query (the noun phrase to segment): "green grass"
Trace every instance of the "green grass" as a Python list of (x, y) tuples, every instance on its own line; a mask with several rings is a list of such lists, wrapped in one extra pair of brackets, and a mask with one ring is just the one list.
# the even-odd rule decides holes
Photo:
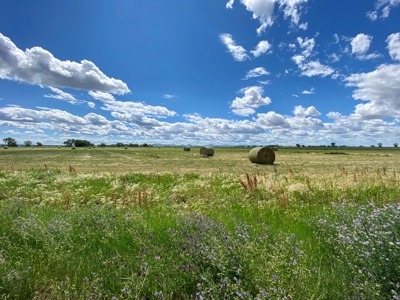
[[(346, 299), (354, 297), (361, 299), (388, 299), (396, 296), (400, 290), (393, 278), (400, 278), (400, 271), (382, 263), (381, 258), (363, 258), (358, 254), (370, 251), (361, 244), (348, 244), (341, 238), (350, 232), (359, 232), (358, 239), (380, 232), (385, 234), (385, 240), (370, 236), (371, 242), (382, 243), (391, 249), (382, 259), (396, 262), (400, 256), (400, 246), (396, 244), (400, 231), (400, 222), (394, 213), (400, 194), (398, 171), (400, 156), (396, 149), (336, 149), (328, 154), (346, 153), (346, 155), (327, 155), (327, 149), (278, 149), (274, 166), (251, 164), (247, 158), (248, 148), (216, 148), (214, 157), (202, 158), (193, 147), (189, 153), (180, 148), (97, 148), (93, 149), (45, 148), (1, 149), (0, 162), (0, 294), (5, 299), (141, 299), (189, 299), (259, 299)], [(355, 228), (363, 220), (371, 220), (372, 227)], [(381, 279), (386, 272), (391, 279)], [(337, 205), (345, 204), (343, 211)]]

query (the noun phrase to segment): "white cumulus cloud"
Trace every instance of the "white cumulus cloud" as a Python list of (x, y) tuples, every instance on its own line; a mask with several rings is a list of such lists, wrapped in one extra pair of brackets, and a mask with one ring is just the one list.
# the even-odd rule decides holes
[(370, 47), (372, 40), (372, 36), (361, 33), (362, 34), (359, 34), (351, 40), (352, 54), (356, 55), (357, 59), (364, 60), (376, 58), (381, 56), (381, 55), (373, 53), (366, 55), (368, 54), (366, 54)]
[[(257, 30), (258, 35), (262, 34), (268, 26), (272, 26), (274, 22), (275, 17), (274, 16), (275, 4), (279, 5), (279, 10), (283, 12), (285, 20), (290, 18), (290, 22), (292, 27), (300, 26), (298, 27), (306, 31), (308, 25), (307, 23), (303, 23), (299, 25), (300, 18), (302, 14), (302, 9), (303, 5), (309, 1), (307, 0), (239, 0), (245, 6), (247, 10), (253, 13), (252, 17), (260, 22), (260, 26)], [(235, 1), (231, 0), (226, 4), (226, 8), (232, 8), (233, 2)]]
[(105, 125), (109, 124), (109, 122), (104, 116), (93, 113), (90, 113), (83, 117), (85, 118), (88, 123), (96, 125)]
[(260, 126), (269, 128), (270, 127), (281, 127), (286, 128), (290, 127), (290, 125), (286, 120), (284, 116), (273, 111), (269, 111), (268, 113), (264, 114), (257, 114), (258, 120), (257, 118), (257, 123), (261, 125)]
[(232, 9), (233, 7), (234, 0), (229, 0), (226, 4), (226, 8), (228, 9)]
[(293, 112), (296, 117), (316, 116), (317, 116), (321, 115), (319, 111), (313, 106), (311, 106), (307, 108), (305, 108), (300, 105), (299, 106), (295, 106), (295, 108)]
[(388, 117), (400, 117), (400, 89), (398, 88), (400, 85), (400, 64), (382, 64), (373, 72), (353, 74), (344, 79), (348, 83), (345, 85), (356, 88), (352, 95), (354, 99), (366, 101), (367, 103), (362, 103), (357, 105), (355, 111), (354, 116), (364, 119), (374, 119)]
[(255, 113), (255, 109), (256, 109), (262, 106), (267, 105), (271, 103), (271, 99), (268, 97), (261, 97), (264, 91), (262, 87), (256, 86), (251, 86), (253, 87), (248, 87), (241, 90), (244, 95), (242, 98), (236, 97), (233, 101), (230, 107), (232, 108), (232, 112), (238, 115), (244, 116), (248, 116)]
[(261, 24), (261, 26), (257, 29), (257, 33), (260, 35), (267, 27), (272, 25), (273, 23), (273, 14), (276, 0), (241, 0), (241, 3), (245, 6), (247, 10), (253, 13), (253, 18), (259, 20)]
[[(253, 57), (258, 57), (263, 54), (267, 52), (271, 47), (271, 44), (266, 40), (262, 40), (264, 41), (260, 41), (253, 51), (250, 52), (255, 56)], [(269, 53), (271, 52), (270, 50)]]
[(360, 33), (351, 40), (352, 53), (358, 55), (364, 55), (369, 49), (370, 45), (372, 41), (372, 36), (367, 35), (362, 33)]
[(79, 63), (70, 61), (62, 61), (56, 58), (48, 51), (40, 47), (33, 47), (24, 51), (20, 49), (7, 37), (0, 33), (0, 78), (5, 79), (24, 82), (37, 85), (52, 87), (67, 87), (82, 90), (95, 90), (117, 94), (125, 94), (130, 92), (126, 83), (120, 80), (108, 77), (92, 62), (87, 60), (83, 60)]
[(398, 33), (397, 33), (389, 35), (386, 41), (388, 44), (387, 48), (392, 59), (400, 61), (400, 32)]

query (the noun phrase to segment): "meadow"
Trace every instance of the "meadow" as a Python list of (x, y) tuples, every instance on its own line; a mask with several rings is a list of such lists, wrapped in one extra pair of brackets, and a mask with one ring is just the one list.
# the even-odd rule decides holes
[(217, 148), (213, 157), (202, 157), (196, 147), (184, 152), (182, 147), (120, 148), (68, 148), (64, 147), (20, 148), (0, 149), (0, 299), (398, 299), (400, 292), (400, 191), (399, 186), (400, 150), (393, 148), (279, 148), (273, 165), (252, 164), (248, 159), (249, 147)]

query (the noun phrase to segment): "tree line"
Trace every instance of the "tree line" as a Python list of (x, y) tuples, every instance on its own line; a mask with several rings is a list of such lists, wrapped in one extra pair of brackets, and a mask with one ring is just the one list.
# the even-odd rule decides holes
[[(80, 139), (69, 139), (63, 142), (63, 144), (67, 147), (94, 147), (95, 145), (89, 141), (88, 140)], [(145, 143), (141, 144), (135, 143), (123, 143), (119, 142), (115, 144), (105, 145), (107, 144), (103, 143), (98, 144), (99, 147), (152, 147), (152, 145), (150, 144)], [(13, 138), (9, 137), (3, 139), (3, 141), (7, 147), (18, 147), (17, 141)], [(27, 147), (32, 147), (34, 143), (30, 140), (26, 140), (25, 142), (24, 140), (24, 146)], [(37, 147), (41, 147), (44, 145), (40, 142), (37, 142), (36, 145)]]

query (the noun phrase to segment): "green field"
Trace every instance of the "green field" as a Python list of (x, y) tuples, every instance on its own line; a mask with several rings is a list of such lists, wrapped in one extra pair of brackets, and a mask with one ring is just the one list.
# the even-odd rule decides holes
[(0, 299), (291, 299), (395, 299), (400, 291), (400, 191), (399, 186), (400, 150), (385, 148), (278, 148), (274, 165), (252, 164), (247, 157), (250, 148), (216, 148), (213, 157), (202, 157), (196, 147), (186, 152), (181, 147), (121, 148), (19, 148), (0, 149)]

